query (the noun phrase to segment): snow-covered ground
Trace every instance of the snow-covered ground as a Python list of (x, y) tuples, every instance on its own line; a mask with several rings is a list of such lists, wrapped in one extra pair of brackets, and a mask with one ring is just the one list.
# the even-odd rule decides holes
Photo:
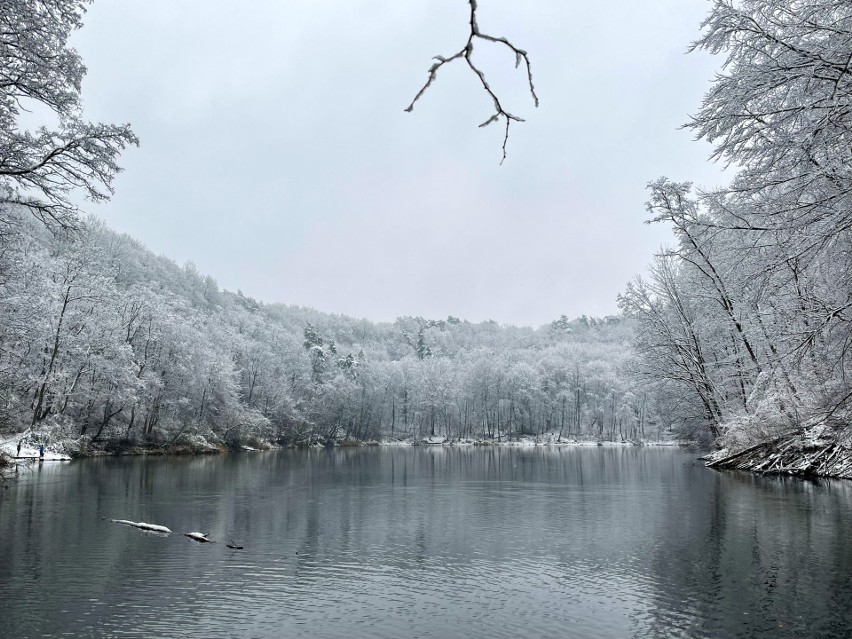
[[(14, 458), (18, 457), (31, 459), (35, 458), (39, 458), (39, 450), (38, 446), (34, 447), (27, 442), (25, 434), (19, 457), (17, 451), (17, 444), (22, 435), (20, 434), (13, 437), (0, 441), (0, 451)], [(70, 461), (70, 457), (61, 453), (51, 451), (49, 447), (45, 447), (43, 459), (53, 461)]]
[[(345, 445), (394, 447), (401, 446), (452, 446), (456, 447), (473, 446), (526, 447), (589, 447), (600, 446), (609, 447), (643, 445), (648, 446), (680, 446), (681, 442), (670, 440), (650, 442), (580, 440), (564, 437), (560, 439), (556, 433), (548, 433), (537, 437), (523, 437), (516, 439), (450, 439), (443, 436), (420, 438), (411, 437), (399, 438), (385, 438), (379, 441), (349, 442)], [(0, 451), (15, 459), (17, 455), (17, 442), (23, 436), (23, 443), (20, 454), (21, 460), (39, 459), (38, 446), (29, 441), (24, 433), (0, 441)], [(72, 458), (60, 451), (79, 448), (68, 445), (74, 442), (68, 441), (57, 441), (45, 448), (44, 460), (53, 461), (66, 461)], [(240, 448), (245, 451), (256, 451), (260, 449), (247, 445)], [(142, 455), (146, 452), (142, 447), (135, 451)], [(318, 443), (316, 447), (325, 447)]]

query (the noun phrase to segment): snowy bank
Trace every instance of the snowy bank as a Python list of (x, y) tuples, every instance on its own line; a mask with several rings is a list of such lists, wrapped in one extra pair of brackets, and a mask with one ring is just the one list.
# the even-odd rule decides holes
[(40, 456), (38, 447), (34, 447), (30, 444), (22, 445), (19, 454), (17, 448), (20, 436), (16, 436), (0, 442), (0, 450), (14, 460), (24, 460), (29, 461), (42, 459), (46, 461), (70, 461), (71, 457), (60, 452), (57, 452), (46, 448), (43, 457)]
[(802, 477), (824, 477), (852, 479), (852, 441), (847, 437), (839, 437), (826, 433), (817, 428), (800, 433), (788, 434), (763, 442), (735, 450), (726, 448), (715, 452), (705, 457), (706, 465), (712, 468), (745, 470), (766, 475), (790, 475)]

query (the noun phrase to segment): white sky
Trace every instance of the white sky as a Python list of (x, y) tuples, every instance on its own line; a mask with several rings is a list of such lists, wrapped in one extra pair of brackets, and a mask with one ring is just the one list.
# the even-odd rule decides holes
[(478, 46), (476, 54), (510, 111), (528, 120), (511, 128), (508, 161), (499, 166), (502, 126), (477, 128), (493, 110), (473, 75), (459, 63), (446, 67), (412, 113), (402, 111), (425, 80), (432, 55), (455, 53), (468, 37), (466, 0), (297, 0), (239, 3), (208, 0), (96, 0), (73, 41), (89, 68), (83, 91), (88, 119), (132, 123), (143, 145), (126, 153), (114, 200), (88, 209), (178, 262), (191, 261), (226, 287), (266, 301), (297, 304), (377, 320), (413, 315), (540, 325), (561, 315), (616, 313), (615, 296), (670, 235), (666, 228), (643, 226), (646, 182), (663, 175), (709, 187), (724, 180), (719, 166), (707, 163), (710, 147), (679, 128), (695, 110), (721, 60), (686, 51), (710, 5), (704, 0), (515, 1), (480, 0), (478, 15), (482, 31), (505, 36), (530, 53), (541, 106), (534, 110), (521, 70), (515, 71), (512, 56), (494, 45)]

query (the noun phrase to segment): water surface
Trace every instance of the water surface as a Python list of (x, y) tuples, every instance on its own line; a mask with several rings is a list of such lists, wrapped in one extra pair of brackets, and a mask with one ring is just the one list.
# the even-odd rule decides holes
[[(284, 451), (197, 458), (107, 459), (40, 465), (0, 492), (0, 597), (3, 613), (0, 637), (684, 637), (847, 637), (852, 631), (852, 482), (806, 482), (711, 471), (694, 462), (695, 454), (660, 448), (429, 448)], [(101, 520), (101, 516), (168, 525), (176, 534), (165, 537)], [(236, 541), (246, 549), (232, 552), (222, 543), (202, 545), (178, 534), (202, 530), (219, 542)]]

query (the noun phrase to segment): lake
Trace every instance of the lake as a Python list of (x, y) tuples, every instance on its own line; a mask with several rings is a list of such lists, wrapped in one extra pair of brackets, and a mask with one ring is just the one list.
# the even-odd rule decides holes
[[(0, 636), (9, 637), (640, 637), (849, 637), (852, 627), (852, 481), (809, 482), (711, 471), (681, 449), (644, 447), (419, 447), (257, 452), (193, 458), (107, 458), (37, 465), (0, 491)], [(176, 533), (165, 536), (106, 521), (102, 517), (165, 524)], [(201, 544), (179, 534), (206, 531), (216, 544)], [(242, 551), (225, 548), (229, 539), (245, 547)]]

